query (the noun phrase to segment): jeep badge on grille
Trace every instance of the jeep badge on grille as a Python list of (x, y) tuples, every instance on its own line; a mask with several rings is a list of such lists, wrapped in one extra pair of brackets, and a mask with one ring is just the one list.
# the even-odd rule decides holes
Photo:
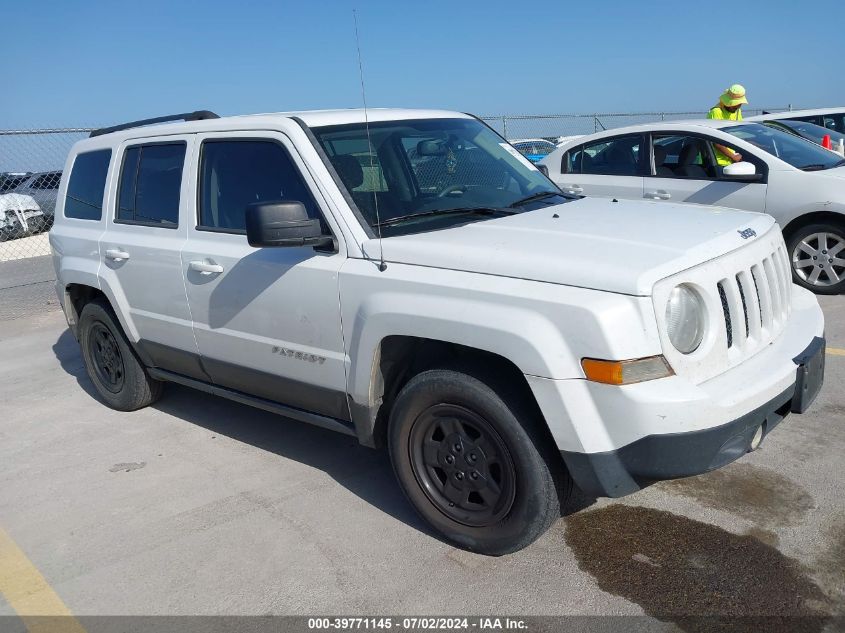
[(747, 229), (737, 231), (743, 239), (748, 239), (757, 235), (756, 231), (751, 228), (745, 228)]

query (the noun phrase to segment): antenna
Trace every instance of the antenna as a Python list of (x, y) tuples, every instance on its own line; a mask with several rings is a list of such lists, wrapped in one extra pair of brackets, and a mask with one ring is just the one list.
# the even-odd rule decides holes
[[(355, 28), (355, 34), (362, 96), (366, 132), (370, 159), (371, 175), (375, 174), (375, 168), (373, 160), (374, 149), (371, 140), (368, 117), (368, 113), (365, 88), (362, 59), (358, 27), (357, 11), (354, 7), (352, 10)], [(387, 266), (384, 257), (382, 238), (382, 232), (378, 206), (377, 190), (373, 189), (374, 204), (376, 219), (376, 227), (378, 231), (379, 251), (379, 259), (378, 270), (382, 272), (386, 270)]]

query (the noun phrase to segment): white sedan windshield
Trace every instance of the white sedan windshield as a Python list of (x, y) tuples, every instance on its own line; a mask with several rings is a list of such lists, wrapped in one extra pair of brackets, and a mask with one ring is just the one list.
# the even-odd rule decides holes
[(812, 171), (828, 169), (845, 164), (842, 157), (807, 140), (768, 126), (757, 124), (746, 124), (722, 128), (726, 132), (756, 146), (801, 170)]

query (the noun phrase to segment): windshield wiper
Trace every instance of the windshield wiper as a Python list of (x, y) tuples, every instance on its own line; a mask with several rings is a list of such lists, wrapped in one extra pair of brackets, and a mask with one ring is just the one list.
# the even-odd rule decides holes
[(534, 193), (524, 198), (520, 199), (513, 203), (509, 205), (510, 208), (514, 208), (535, 200), (537, 200), (552, 196), (560, 196), (565, 197), (562, 192), (550, 191), (544, 191), (542, 192)]
[(395, 225), (418, 218), (439, 216), (457, 214), (480, 215), (492, 215), (496, 214), (511, 215), (517, 213), (510, 208), (484, 207), (460, 207), (462, 208), (439, 209), (394, 217), (372, 225), (374, 227), (382, 227)]
[(827, 167), (823, 164), (810, 164), (798, 168), (804, 171), (812, 171), (823, 170)]

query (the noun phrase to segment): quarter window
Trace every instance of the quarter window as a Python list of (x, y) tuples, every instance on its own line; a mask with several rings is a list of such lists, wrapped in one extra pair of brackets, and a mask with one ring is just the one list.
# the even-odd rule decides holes
[(203, 142), (200, 172), (199, 228), (245, 232), (245, 209), (249, 203), (285, 200), (299, 201), (304, 205), (310, 218), (321, 218), (317, 205), (298, 169), (283, 146), (273, 141), (231, 140), (215, 140)]
[(79, 154), (75, 159), (67, 189), (64, 210), (65, 217), (70, 218), (88, 220), (100, 220), (102, 216), (102, 209), (105, 186), (111, 154), (111, 150), (107, 149)]
[(565, 162), (563, 166), (568, 173), (631, 176), (637, 176), (644, 175), (641, 158), (642, 136), (636, 135), (603, 140), (593, 144), (580, 146), (569, 151), (565, 156)]
[(178, 227), (181, 182), (186, 148), (185, 143), (171, 143), (128, 147), (125, 151), (118, 194), (117, 222), (134, 223), (171, 228)]

